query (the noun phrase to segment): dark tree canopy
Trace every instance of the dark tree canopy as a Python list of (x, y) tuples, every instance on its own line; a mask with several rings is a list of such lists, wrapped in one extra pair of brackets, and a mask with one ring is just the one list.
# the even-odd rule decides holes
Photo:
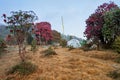
[(61, 35), (58, 31), (54, 30), (52, 30), (52, 34), (53, 38), (52, 41), (54, 42), (58, 42), (59, 43), (61, 39)]

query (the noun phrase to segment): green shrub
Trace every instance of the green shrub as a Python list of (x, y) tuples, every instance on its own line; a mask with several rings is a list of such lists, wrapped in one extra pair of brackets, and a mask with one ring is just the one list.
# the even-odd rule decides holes
[(7, 72), (7, 74), (11, 74), (18, 73), (22, 75), (27, 75), (32, 73), (36, 71), (37, 68), (38, 67), (30, 62), (21, 62), (21, 63), (14, 66)]
[(81, 46), (87, 45), (86, 44), (87, 42), (88, 41), (84, 40), (80, 42)]
[(89, 44), (85, 44), (80, 48), (83, 49), (85, 51), (90, 51), (90, 47), (93, 45)]
[(112, 71), (108, 74), (107, 75), (115, 80), (120, 80), (120, 70), (115, 70), (113, 71)]
[(31, 34), (29, 33), (27, 38), (27, 42), (30, 46), (32, 44), (33, 38)]
[(73, 46), (69, 46), (68, 49), (68, 51), (75, 49)]
[(44, 56), (57, 55), (55, 51), (50, 47), (48, 49), (42, 52), (44, 55)]
[(60, 41), (60, 46), (65, 47), (66, 47), (67, 43), (67, 41), (63, 39), (61, 40)]
[(112, 46), (112, 47), (116, 52), (120, 53), (120, 37), (117, 37)]
[(37, 49), (37, 41), (34, 39), (33, 38), (31, 45), (31, 51), (35, 52)]
[(116, 58), (115, 61), (115, 62), (120, 63), (120, 56)]

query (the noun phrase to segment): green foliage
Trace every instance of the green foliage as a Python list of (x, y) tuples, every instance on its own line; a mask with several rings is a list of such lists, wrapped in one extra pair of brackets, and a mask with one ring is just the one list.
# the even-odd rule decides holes
[(86, 29), (84, 33), (88, 40), (89, 39), (95, 39), (95, 41), (100, 42), (98, 41), (102, 42), (98, 44), (102, 44), (104, 48), (110, 48), (111, 45), (114, 41), (117, 35), (120, 35), (120, 10), (118, 6), (119, 5), (117, 5), (113, 2), (109, 2), (111, 3), (103, 3), (102, 5), (98, 6), (98, 7), (93, 14), (89, 16), (89, 17), (86, 21)]
[(80, 42), (81, 46), (87, 45), (86, 44), (87, 42), (88, 41), (84, 40)]
[(31, 51), (35, 52), (37, 49), (37, 41), (34, 39), (33, 38), (31, 45)]
[(105, 13), (104, 18), (104, 24), (102, 29), (102, 33), (104, 37), (105, 41), (107, 41), (107, 45), (108, 43), (110, 45), (109, 48), (111, 45), (113, 43), (117, 36), (120, 36), (120, 22), (119, 24), (120, 20), (120, 9), (115, 9), (113, 10), (112, 10), (108, 12)]
[(87, 44), (87, 40), (83, 40), (82, 44), (80, 45), (82, 45), (81, 49), (83, 49), (85, 51), (90, 51), (91, 50), (90, 47), (94, 44), (92, 42), (88, 43)]
[(120, 80), (120, 70), (113, 70), (115, 71), (111, 71), (108, 75), (110, 77), (114, 79), (115, 80)]
[(117, 37), (112, 45), (112, 47), (116, 52), (120, 53), (120, 37)]
[(66, 47), (67, 43), (67, 41), (63, 39), (61, 39), (60, 44), (60, 46), (65, 47)]
[(117, 57), (114, 61), (118, 63), (120, 63), (120, 56), (118, 57)]
[(18, 73), (22, 75), (28, 75), (36, 71), (37, 68), (38, 67), (30, 62), (21, 62), (21, 63), (14, 66), (7, 72), (7, 74), (11, 74)]
[(90, 47), (93, 45), (89, 44), (84, 44), (82, 47), (83, 50), (86, 51), (90, 51)]
[(32, 44), (33, 38), (31, 34), (29, 33), (27, 38), (27, 42), (30, 46)]
[(48, 49), (42, 52), (43, 54), (44, 52), (44, 56), (57, 55), (55, 51), (50, 47)]
[(73, 46), (69, 46), (68, 49), (69, 51), (75, 49)]

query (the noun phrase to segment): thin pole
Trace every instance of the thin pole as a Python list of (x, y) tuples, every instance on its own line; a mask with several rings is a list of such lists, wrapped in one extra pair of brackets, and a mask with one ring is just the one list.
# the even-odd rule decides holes
[(64, 27), (63, 16), (61, 16), (62, 25), (63, 33), (64, 35)]

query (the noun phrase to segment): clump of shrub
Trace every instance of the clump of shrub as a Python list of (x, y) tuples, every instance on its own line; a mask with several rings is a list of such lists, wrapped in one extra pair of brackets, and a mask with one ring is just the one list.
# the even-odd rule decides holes
[(120, 53), (120, 37), (117, 37), (114, 42), (112, 46), (112, 47), (116, 52)]
[(81, 48), (82, 49), (85, 51), (90, 51), (91, 49), (89, 48), (93, 45), (91, 44), (86, 44), (88, 43), (84, 44)]
[(44, 56), (57, 55), (57, 53), (51, 48), (53, 47), (49, 47), (48, 49), (42, 52), (44, 55)]
[(73, 46), (68, 46), (68, 51), (75, 49)]
[(37, 42), (34, 38), (31, 43), (31, 51), (35, 52), (37, 49)]
[(60, 42), (60, 46), (65, 47), (67, 46), (67, 41), (63, 39), (61, 39)]
[(120, 56), (118, 57), (117, 57), (114, 61), (118, 63), (120, 63)]
[(21, 62), (21, 63), (14, 66), (7, 72), (7, 74), (11, 74), (18, 73), (22, 75), (28, 75), (36, 71), (37, 68), (38, 67), (30, 62)]
[(115, 80), (120, 80), (120, 70), (115, 70), (113, 71), (112, 71), (108, 74), (107, 75)]
[(31, 45), (32, 42), (34, 38), (33, 39), (32, 34), (28, 33), (27, 42), (27, 44)]

